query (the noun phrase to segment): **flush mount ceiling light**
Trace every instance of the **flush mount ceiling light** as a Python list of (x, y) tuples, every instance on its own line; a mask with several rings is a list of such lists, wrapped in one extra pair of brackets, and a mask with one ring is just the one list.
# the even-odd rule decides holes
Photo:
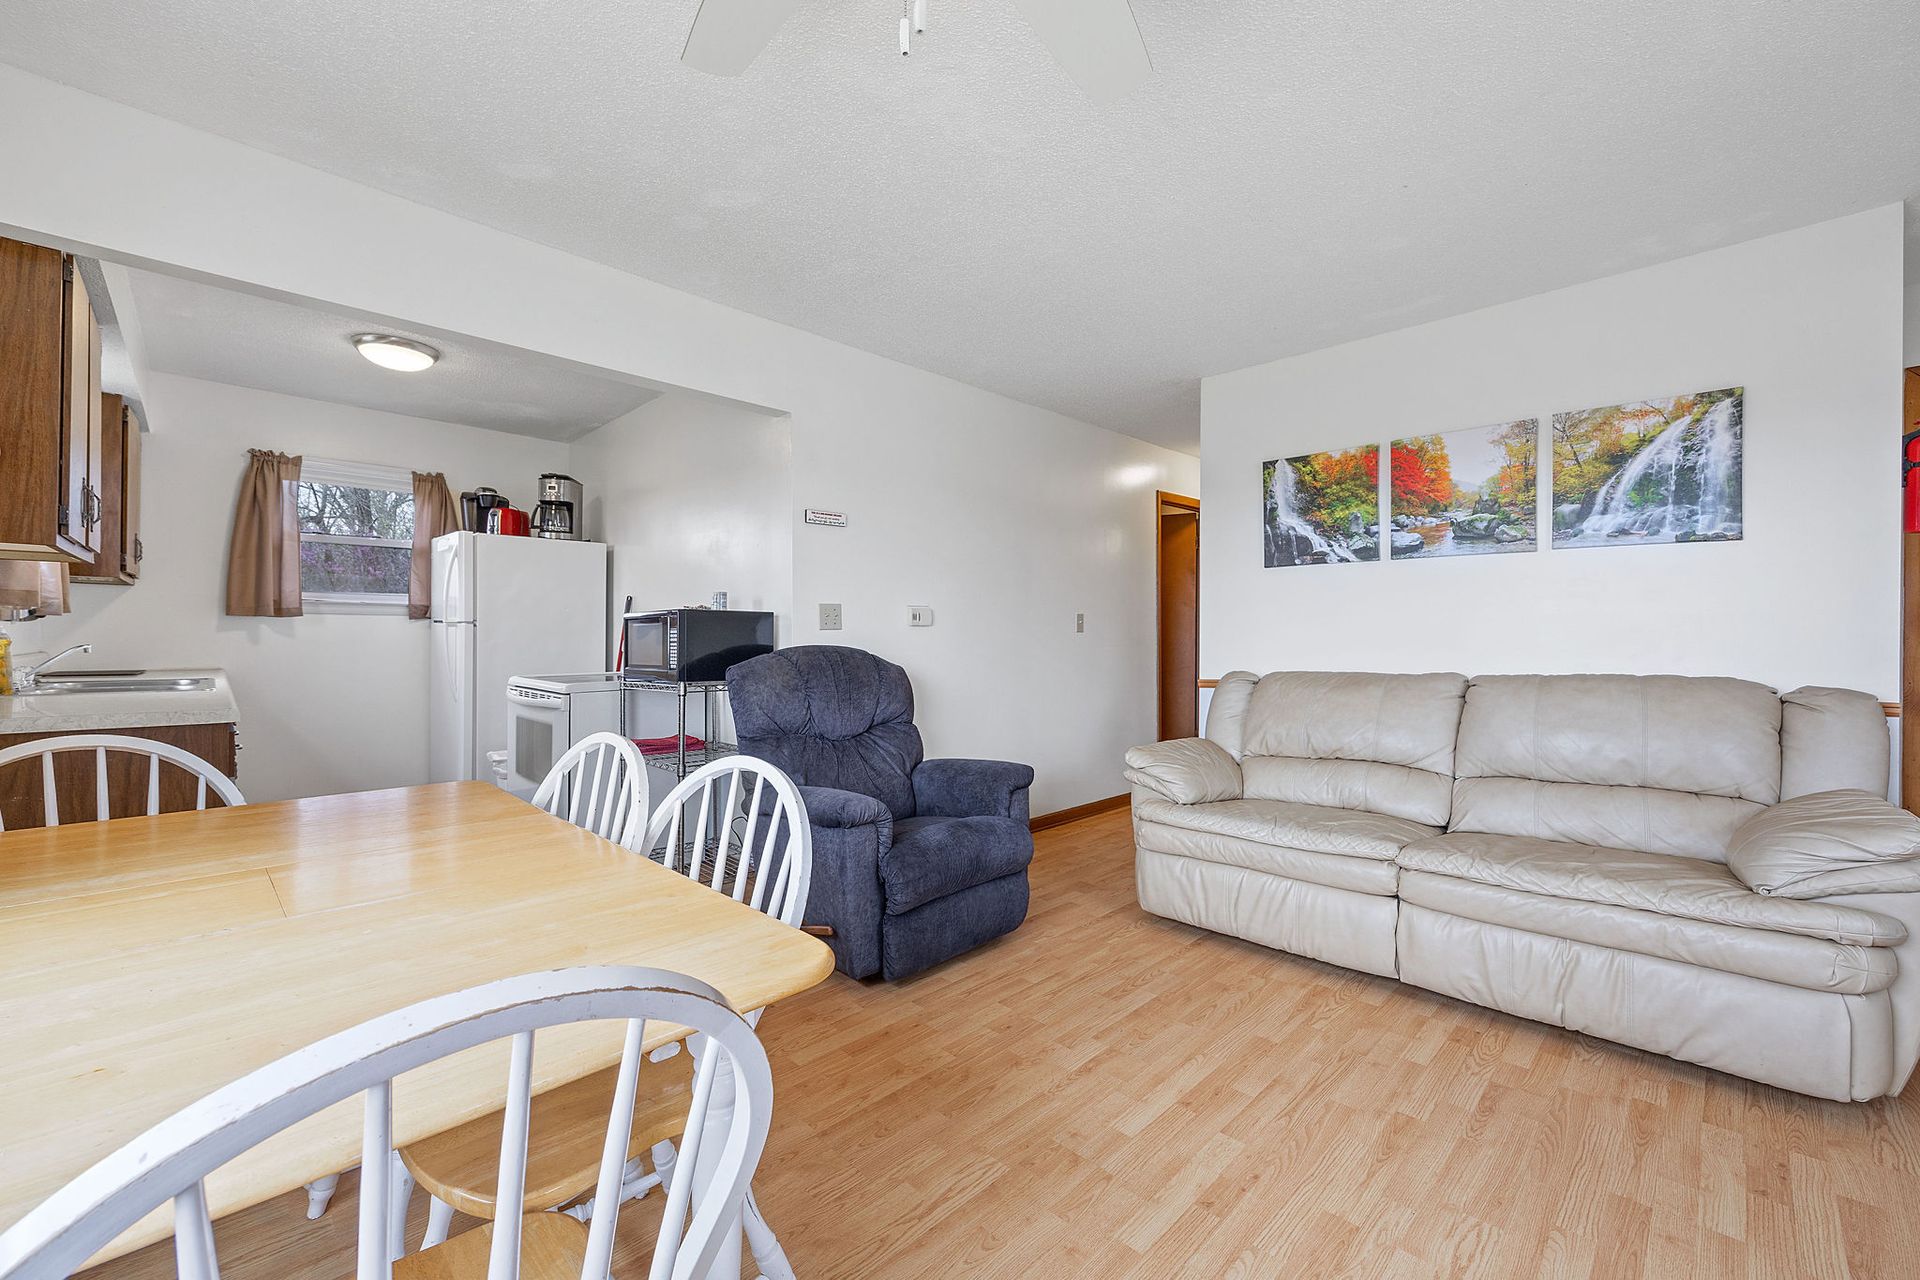
[(391, 335), (372, 333), (362, 333), (351, 336), (351, 341), (360, 354), (369, 361), (384, 368), (404, 372), (419, 372), (429, 368), (441, 357), (438, 350), (424, 343)]

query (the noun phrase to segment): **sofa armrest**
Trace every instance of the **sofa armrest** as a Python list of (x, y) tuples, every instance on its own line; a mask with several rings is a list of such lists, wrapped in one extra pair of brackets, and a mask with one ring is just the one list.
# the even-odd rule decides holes
[(834, 932), (826, 940), (834, 953), (837, 969), (859, 979), (879, 972), (881, 965), (880, 924), (885, 908), (879, 861), (892, 844), (893, 818), (884, 804), (870, 796), (832, 788), (801, 786), (799, 790), (812, 830), (812, 872), (804, 923), (830, 926)]
[(916, 815), (927, 817), (964, 817), (989, 816), (1010, 818), (1025, 824), (1028, 820), (1028, 790), (1034, 779), (1034, 771), (1030, 765), (1003, 761), (956, 758), (924, 760), (912, 774)]
[(1127, 751), (1125, 777), (1130, 783), (1147, 789), (1177, 804), (1193, 804), (1242, 798), (1243, 780), (1240, 763), (1222, 747), (1208, 738), (1188, 738), (1137, 746)]
[(1813, 793), (1782, 801), (1751, 817), (1736, 830), (1729, 844), (1727, 862), (1739, 879), (1758, 894), (1806, 899), (1848, 894), (1920, 892), (1920, 818), (1867, 791), (1850, 789)]

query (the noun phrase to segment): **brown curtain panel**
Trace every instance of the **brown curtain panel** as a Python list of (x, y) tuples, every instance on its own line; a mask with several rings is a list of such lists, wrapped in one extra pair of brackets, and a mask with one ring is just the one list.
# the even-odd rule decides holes
[(250, 450), (248, 468), (240, 489), (229, 553), (226, 613), (231, 616), (293, 617), (302, 615), (297, 497), (301, 458), (264, 450)]
[(65, 562), (0, 560), (0, 608), (34, 610), (44, 616), (60, 615), (69, 611), (69, 567)]
[(443, 474), (413, 472), (412, 477), (414, 508), (414, 532), (410, 567), (408, 616), (412, 619), (425, 619), (429, 616), (431, 580), (431, 542), (435, 537), (461, 529), (460, 518)]

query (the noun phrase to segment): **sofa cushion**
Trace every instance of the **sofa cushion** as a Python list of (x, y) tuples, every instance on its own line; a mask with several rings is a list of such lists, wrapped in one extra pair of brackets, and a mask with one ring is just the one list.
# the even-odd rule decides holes
[(1436, 826), (1445, 824), (1451, 800), (1451, 772), (1465, 677), (1453, 674), (1396, 675), (1365, 673), (1275, 672), (1261, 678), (1248, 699), (1242, 734), (1243, 794), (1249, 797), (1375, 812)]
[(880, 856), (879, 868), (888, 914), (897, 916), (936, 899), (1025, 870), (1033, 859), (1033, 840), (1028, 825), (1007, 818), (982, 816), (955, 818), (911, 818), (895, 822), (893, 846)]
[(1835, 790), (1800, 796), (1764, 810), (1737, 829), (1726, 854), (1729, 866), (1743, 882), (1758, 893), (1800, 899), (1859, 893), (1920, 891), (1920, 818), (1866, 790)]
[(1273, 800), (1242, 799), (1199, 804), (1176, 804), (1159, 799), (1140, 803), (1136, 813), (1143, 820), (1196, 831), (1215, 833), (1276, 846), (1389, 862), (1406, 844), (1438, 835), (1436, 827), (1382, 814)]
[(1237, 669), (1219, 678), (1209, 700), (1205, 726), (1205, 736), (1219, 745), (1237, 760), (1243, 755), (1246, 712), (1252, 693), (1260, 678), (1254, 673)]
[(1705, 967), (1812, 990), (1858, 995), (1886, 989), (1900, 968), (1894, 948), (1844, 943), (1769, 930), (1734, 926), (1601, 903), (1540, 895), (1428, 872), (1402, 870), (1399, 895), (1403, 902), (1465, 919)]
[(1219, 744), (1205, 738), (1188, 738), (1132, 747), (1125, 754), (1125, 777), (1129, 782), (1152, 790), (1179, 804), (1195, 804), (1241, 798), (1241, 765)]
[(1887, 795), (1890, 765), (1890, 746), (1885, 711), (1874, 696), (1857, 690), (1805, 686), (1782, 695), (1782, 799), (1837, 789), (1859, 789), (1881, 797)]
[(1598, 903), (1740, 927), (1769, 930), (1860, 945), (1891, 946), (1906, 940), (1905, 925), (1879, 913), (1832, 904), (1764, 896), (1749, 890), (1724, 863), (1679, 856), (1478, 833), (1450, 833), (1407, 845), (1396, 858), (1403, 870), (1416, 870), (1551, 897)]
[(1450, 829), (1721, 859), (1733, 828), (1779, 796), (1781, 773), (1781, 702), (1768, 687), (1743, 680), (1670, 676), (1477, 676), (1468, 688), (1460, 728)]
[[(1142, 818), (1136, 822), (1136, 844), (1139, 851), (1169, 855), (1173, 858), (1258, 873), (1260, 880), (1295, 881), (1372, 896), (1391, 897), (1398, 892), (1400, 869), (1390, 860), (1311, 851), (1210, 831), (1162, 824)], [(1236, 904), (1234, 911), (1246, 910), (1245, 904)]]

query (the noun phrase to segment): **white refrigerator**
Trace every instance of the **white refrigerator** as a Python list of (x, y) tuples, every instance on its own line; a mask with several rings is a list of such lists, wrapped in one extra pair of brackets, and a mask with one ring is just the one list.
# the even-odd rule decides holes
[(601, 671), (608, 661), (609, 547), (602, 543), (458, 532), (437, 537), (432, 544), (429, 699), (429, 769), (430, 781), (493, 780), (487, 753), (504, 751), (508, 744), (507, 682), (511, 676), (560, 671)]

